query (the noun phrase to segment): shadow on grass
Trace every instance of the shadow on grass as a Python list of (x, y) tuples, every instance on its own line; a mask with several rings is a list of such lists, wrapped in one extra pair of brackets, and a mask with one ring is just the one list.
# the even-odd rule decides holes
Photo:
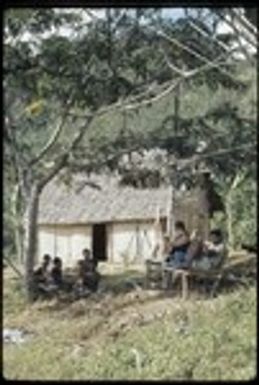
[[(102, 274), (98, 291), (91, 294), (84, 298), (77, 298), (71, 290), (72, 286), (66, 290), (62, 290), (58, 293), (53, 295), (48, 298), (43, 296), (36, 301), (36, 305), (40, 304), (39, 308), (43, 311), (56, 311), (65, 310), (66, 308), (79, 301), (85, 307), (92, 309), (98, 303), (103, 307), (103, 311), (107, 316), (111, 312), (117, 311), (129, 306), (139, 303), (144, 303), (158, 300), (169, 297), (176, 298), (180, 298), (181, 292), (179, 282), (176, 286), (173, 291), (161, 289), (161, 282), (146, 289), (145, 284), (145, 272), (129, 269), (123, 271)], [(254, 268), (251, 269), (251, 265), (247, 266), (244, 264), (230, 272), (234, 278), (223, 280), (217, 291), (215, 296), (222, 295), (234, 291), (242, 286), (248, 288), (254, 285), (256, 273)], [(210, 285), (211, 283), (209, 279), (196, 279), (194, 283), (191, 282), (190, 288), (190, 292), (202, 299), (213, 299), (210, 295)], [(11, 285), (8, 295), (13, 298), (14, 291), (17, 294), (14, 300), (18, 303), (20, 302), (18, 297), (22, 297), (23, 293), (19, 289), (21, 285), (17, 279), (12, 278)], [(22, 306), (25, 301), (21, 301)], [(64, 277), (66, 281), (66, 273)]]

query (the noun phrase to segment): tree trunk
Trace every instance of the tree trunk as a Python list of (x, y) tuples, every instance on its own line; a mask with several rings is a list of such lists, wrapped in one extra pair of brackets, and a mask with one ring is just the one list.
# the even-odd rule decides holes
[(20, 225), (20, 219), (18, 219), (19, 222), (16, 224), (15, 229), (15, 246), (17, 255), (17, 259), (19, 263), (19, 264), (23, 265), (24, 263), (24, 259), (23, 242), (23, 238), (22, 233), (23, 235), (23, 228), (21, 224)]
[(16, 242), (17, 253), (18, 261), (23, 267), (24, 265), (24, 256), (23, 239), (23, 227), (22, 222), (21, 224), (19, 220), (19, 225), (18, 223), (15, 236), (16, 240), (15, 242)]
[(14, 230), (15, 250), (16, 250), (17, 258), (18, 262), (22, 265), (24, 261), (23, 260), (23, 227), (21, 219), (21, 211), (19, 210), (21, 197), (20, 194), (20, 188), (18, 184), (17, 184), (12, 195), (12, 202), (11, 207), (12, 215), (12, 219)]
[(28, 202), (24, 220), (24, 227), (25, 231), (24, 242), (25, 269), (25, 281), (26, 291), (27, 297), (29, 301), (33, 301), (35, 298), (35, 294), (33, 278), (33, 272), (35, 260), (35, 256), (37, 251), (37, 219), (38, 215), (39, 199), (40, 191), (38, 185), (34, 184), (31, 189)]
[(226, 211), (227, 229), (228, 239), (229, 247), (232, 251), (234, 246), (234, 241), (233, 224), (233, 220), (232, 205), (231, 192), (233, 191), (230, 191), (226, 198)]

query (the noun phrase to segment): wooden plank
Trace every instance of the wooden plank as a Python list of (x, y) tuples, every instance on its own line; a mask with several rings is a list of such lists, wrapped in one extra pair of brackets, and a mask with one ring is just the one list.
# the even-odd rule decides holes
[(245, 258), (243, 257), (234, 259), (233, 261), (229, 261), (229, 263), (225, 265), (225, 268), (230, 268), (238, 265), (244, 263), (251, 261), (255, 259), (256, 259), (257, 255), (249, 255), (251, 256), (246, 256)]

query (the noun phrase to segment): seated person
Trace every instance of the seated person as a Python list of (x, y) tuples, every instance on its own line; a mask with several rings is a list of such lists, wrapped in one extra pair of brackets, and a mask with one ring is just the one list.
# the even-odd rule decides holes
[(82, 289), (86, 289), (86, 288), (92, 291), (96, 291), (97, 290), (100, 277), (100, 275), (96, 269), (96, 265), (90, 257), (90, 253), (85, 253), (85, 258), (81, 260), (78, 261), (77, 270), (77, 280), (76, 287), (80, 287)]
[(88, 270), (89, 268), (90, 270), (96, 268), (97, 266), (97, 261), (92, 257), (91, 252), (90, 250), (86, 248), (82, 252), (83, 258), (86, 265), (86, 269)]
[(161, 259), (164, 260), (166, 256), (168, 256), (169, 253), (171, 249), (171, 246), (170, 237), (164, 233), (162, 241), (156, 243), (152, 253), (152, 260), (157, 260)]
[(192, 261), (192, 268), (197, 269), (207, 270), (219, 267), (222, 262), (225, 258), (226, 252), (225, 246), (223, 240), (223, 236), (221, 230), (215, 229), (210, 231), (209, 237), (208, 241), (204, 242), (204, 246), (201, 255), (197, 258)]
[(33, 275), (34, 280), (35, 284), (45, 284), (46, 280), (46, 278), (45, 278), (42, 266), (38, 267), (38, 268), (34, 270)]
[(34, 281), (36, 285), (40, 285), (39, 284), (43, 287), (44, 284), (47, 284), (50, 278), (50, 270), (49, 272), (50, 267), (51, 259), (50, 255), (46, 254), (43, 256), (43, 260), (40, 266), (34, 270), (33, 274), (34, 278)]
[(190, 238), (188, 233), (185, 227), (185, 224), (181, 221), (176, 221), (175, 226), (175, 236), (173, 241), (171, 250), (168, 257), (167, 257), (166, 261), (168, 265), (176, 268), (184, 267), (186, 265), (186, 261), (185, 258), (188, 248), (190, 244)]
[(34, 271), (37, 271), (38, 269), (42, 271), (42, 273), (47, 274), (45, 273), (49, 272), (51, 262), (51, 258), (49, 254), (45, 254), (43, 257), (43, 260), (39, 268)]
[(79, 294), (82, 294), (84, 290), (86, 287), (85, 267), (85, 262), (83, 259), (79, 259), (81, 260), (78, 260), (76, 270), (76, 281), (74, 286), (74, 290)]
[(185, 258), (187, 266), (190, 267), (191, 267), (193, 260), (194, 260), (201, 257), (202, 254), (204, 246), (203, 243), (202, 238), (198, 232), (197, 230), (194, 230), (191, 236), (191, 239), (190, 244), (187, 250)]
[(98, 288), (99, 281), (100, 279), (100, 275), (98, 271), (94, 268), (93, 270), (90, 270), (85, 273), (85, 284), (89, 290), (90, 289), (92, 291), (96, 291)]
[(53, 261), (53, 267), (52, 267), (50, 275), (52, 284), (57, 287), (61, 287), (63, 282), (62, 263), (62, 262), (61, 258), (57, 257), (55, 257)]

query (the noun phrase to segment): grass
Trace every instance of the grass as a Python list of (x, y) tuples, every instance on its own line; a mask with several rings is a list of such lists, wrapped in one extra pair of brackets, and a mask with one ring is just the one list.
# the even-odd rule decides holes
[[(23, 299), (21, 287), (17, 279), (5, 273), (4, 280), (4, 326), (24, 329), (31, 333), (26, 342), (20, 345), (4, 344), (4, 378), (9, 379), (36, 380), (126, 379), (193, 380), (249, 380), (256, 376), (256, 287), (236, 288), (227, 293), (221, 293), (216, 299), (192, 298), (184, 302), (178, 297), (168, 298), (148, 293), (112, 293), (91, 299), (82, 300), (72, 303), (61, 303), (54, 299), (49, 301), (40, 301), (32, 305), (27, 305)], [(125, 277), (130, 277), (134, 272), (118, 275), (114, 279), (107, 277), (106, 281), (118, 288)]]

